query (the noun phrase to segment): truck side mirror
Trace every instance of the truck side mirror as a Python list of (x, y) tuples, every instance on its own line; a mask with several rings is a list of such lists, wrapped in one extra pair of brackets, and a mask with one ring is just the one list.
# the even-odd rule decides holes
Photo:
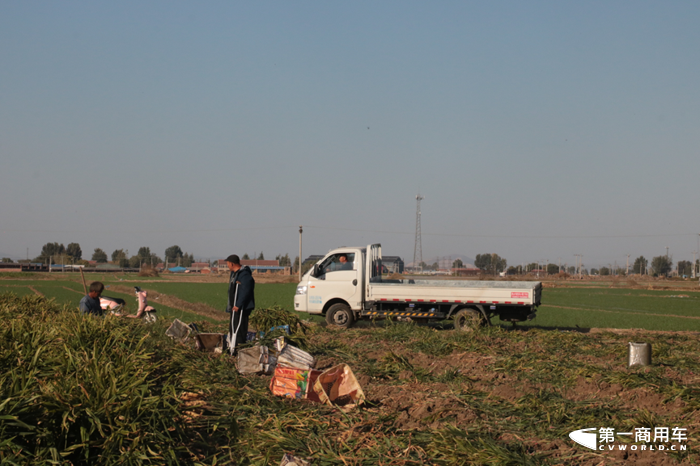
[(311, 276), (315, 278), (318, 277), (319, 272), (319, 268), (318, 264), (314, 264), (312, 269)]

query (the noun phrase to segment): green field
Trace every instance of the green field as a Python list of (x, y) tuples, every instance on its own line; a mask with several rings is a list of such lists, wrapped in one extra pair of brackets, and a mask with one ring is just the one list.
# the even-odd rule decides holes
[[(0, 293), (13, 293), (19, 296), (31, 295), (35, 294), (32, 288), (46, 297), (55, 299), (57, 303), (77, 307), (83, 295), (83, 288), (81, 284), (74, 281), (58, 280), (0, 280)], [(168, 320), (177, 319), (189, 322), (206, 320), (213, 321), (209, 318), (185, 311), (161, 305), (156, 302), (148, 302), (157, 308), (158, 317)], [(136, 300), (134, 295), (110, 291), (110, 284), (107, 280), (103, 295), (123, 299), (127, 302), (126, 311), (130, 313), (135, 313), (137, 308)]]
[[(548, 288), (543, 291), (542, 305), (538, 310), (536, 319), (530, 322), (519, 324), (538, 327), (591, 328), (639, 328), (651, 330), (687, 330), (700, 331), (700, 292), (680, 291), (639, 290), (618, 288)], [(494, 318), (493, 323), (500, 322)]]
[[(542, 305), (539, 309), (535, 320), (517, 325), (547, 328), (636, 328), (652, 330), (687, 330), (700, 331), (700, 291), (640, 290), (639, 289), (584, 286), (577, 283), (566, 287), (546, 288), (543, 292)], [(226, 318), (223, 313), (226, 303), (227, 287), (225, 283), (203, 283), (135, 280), (135, 275), (127, 274), (118, 276), (106, 274), (89, 274), (87, 281), (102, 280), (107, 287), (105, 295), (123, 298), (129, 303), (129, 308), (133, 313), (135, 306), (135, 296), (109, 291), (111, 285), (131, 286), (137, 284), (145, 289), (173, 296), (191, 303), (203, 303), (222, 312), (222, 321)], [(46, 275), (35, 274), (20, 280), (21, 274), (12, 274), (11, 278), (0, 279), (0, 292), (13, 292), (19, 295), (33, 294), (30, 286), (47, 297), (56, 299), (59, 303), (77, 306), (82, 294), (82, 285), (78, 276), (64, 275), (46, 280)], [(277, 284), (260, 284), (256, 285), (256, 308), (267, 308), (278, 305), (291, 311), (296, 284), (291, 283)], [(150, 303), (158, 308), (160, 316), (168, 319), (177, 318), (188, 321), (213, 320), (195, 314), (161, 305), (157, 301)], [(493, 318), (492, 323), (496, 325), (512, 325)], [(301, 313), (300, 317), (308, 319), (309, 315)], [(315, 317), (311, 320), (322, 320)]]

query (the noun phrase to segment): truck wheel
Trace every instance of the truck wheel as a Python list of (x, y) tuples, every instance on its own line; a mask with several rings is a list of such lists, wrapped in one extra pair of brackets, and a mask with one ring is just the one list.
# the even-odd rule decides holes
[(454, 326), (455, 330), (466, 332), (470, 332), (475, 330), (478, 328), (486, 325), (486, 321), (483, 316), (478, 310), (472, 309), (462, 309), (455, 314), (453, 318)]
[(348, 305), (341, 303), (336, 303), (329, 308), (326, 314), (326, 320), (329, 325), (337, 326), (343, 328), (349, 328), (354, 324), (355, 320), (354, 314)]

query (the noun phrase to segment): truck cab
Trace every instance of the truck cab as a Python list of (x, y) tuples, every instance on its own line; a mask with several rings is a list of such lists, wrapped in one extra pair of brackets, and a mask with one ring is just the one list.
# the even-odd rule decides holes
[(338, 248), (330, 252), (313, 266), (303, 277), (297, 288), (297, 292), (295, 296), (295, 310), (319, 315), (326, 314), (328, 310), (333, 304), (342, 303), (348, 306), (353, 312), (361, 312), (363, 299), (363, 283), (362, 276), (363, 258), (367, 248)]

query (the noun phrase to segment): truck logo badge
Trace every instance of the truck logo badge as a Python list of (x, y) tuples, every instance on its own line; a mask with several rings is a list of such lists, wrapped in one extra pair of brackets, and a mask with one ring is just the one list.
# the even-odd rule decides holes
[(511, 292), (511, 298), (527, 298), (529, 297), (529, 293), (527, 292)]

